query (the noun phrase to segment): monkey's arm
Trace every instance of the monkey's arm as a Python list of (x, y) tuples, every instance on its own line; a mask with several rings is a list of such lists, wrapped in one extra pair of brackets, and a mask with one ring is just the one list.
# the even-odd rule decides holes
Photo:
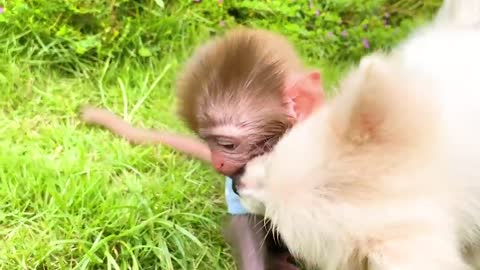
[(231, 215), (228, 220), (223, 232), (226, 240), (232, 249), (236, 264), (239, 270), (301, 270), (293, 263), (289, 262), (290, 255), (287, 249), (278, 243), (279, 237), (275, 238), (271, 230), (266, 230), (270, 227), (262, 217), (248, 214), (241, 215)]
[(255, 216), (245, 215), (232, 215), (229, 219), (224, 229), (224, 235), (232, 250), (237, 264), (237, 267), (242, 270), (267, 270), (266, 262), (267, 254), (266, 248), (263, 244), (265, 236), (265, 229), (262, 225), (261, 218), (257, 221)]
[(197, 139), (191, 137), (159, 131), (137, 128), (134, 127), (119, 117), (108, 110), (90, 107), (87, 106), (82, 108), (80, 118), (87, 123), (99, 125), (109, 130), (113, 133), (125, 139), (134, 144), (160, 144), (168, 146), (177, 151), (181, 152), (210, 163), (211, 161), (211, 154), (208, 145)]

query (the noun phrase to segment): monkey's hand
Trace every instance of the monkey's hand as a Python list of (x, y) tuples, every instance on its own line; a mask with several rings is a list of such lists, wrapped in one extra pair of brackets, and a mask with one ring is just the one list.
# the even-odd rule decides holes
[(79, 112), (80, 116), (80, 119), (85, 122), (87, 123), (94, 124), (101, 124), (101, 118), (105, 119), (116, 118), (116, 116), (112, 113), (107, 110), (93, 107), (91, 106), (86, 105), (81, 107), (80, 108)]
[(109, 130), (113, 133), (125, 139), (134, 144), (160, 144), (170, 147), (175, 150), (192, 156), (207, 162), (211, 162), (211, 156), (209, 147), (204, 142), (194, 138), (177, 134), (170, 134), (166, 132), (137, 128), (133, 126), (118, 116), (108, 110), (96, 108), (88, 106), (85, 106), (80, 109), (80, 117), (84, 122), (101, 126)]
[(89, 106), (84, 106), (80, 108), (80, 119), (89, 124), (93, 124), (101, 126), (109, 130), (113, 133), (117, 135), (122, 137), (132, 143), (137, 144), (147, 143), (151, 143), (151, 135), (150, 137), (141, 129), (136, 128), (131, 125), (127, 122), (118, 116), (111, 112), (105, 109), (102, 109)]

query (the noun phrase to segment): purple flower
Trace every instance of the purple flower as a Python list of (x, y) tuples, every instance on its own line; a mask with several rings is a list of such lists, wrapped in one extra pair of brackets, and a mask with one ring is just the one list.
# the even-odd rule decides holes
[(341, 34), (343, 37), (347, 37), (348, 36), (348, 32), (345, 30), (344, 29), (341, 33)]
[(5, 9), (4, 7), (0, 7), (0, 14), (4, 13)]
[(316, 15), (314, 16), (319, 16), (320, 15), (320, 11), (319, 10), (315, 10), (314, 14)]
[(221, 4), (223, 3), (223, 0), (218, 0), (218, 3)]
[(193, 2), (200, 3), (202, 1), (200, 0), (193, 0)]
[(224, 22), (223, 20), (219, 22), (219, 26), (222, 27), (226, 26), (225, 25), (225, 20)]
[(363, 38), (362, 41), (363, 46), (367, 49), (371, 47), (370, 46), (369, 41), (365, 38)]
[(389, 25), (390, 13), (386, 12), (384, 18), (385, 18), (384, 21), (384, 26), (388, 26)]
[(327, 33), (327, 37), (332, 38), (334, 37), (334, 34), (330, 31), (328, 32)]

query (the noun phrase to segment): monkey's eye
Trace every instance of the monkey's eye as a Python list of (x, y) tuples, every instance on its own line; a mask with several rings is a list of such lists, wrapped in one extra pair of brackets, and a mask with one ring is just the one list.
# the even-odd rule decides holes
[(234, 150), (236, 147), (236, 145), (232, 143), (227, 143), (229, 144), (220, 144), (220, 146), (228, 150)]
[(236, 144), (230, 141), (224, 140), (218, 140), (217, 143), (219, 146), (229, 151), (235, 150), (237, 146)]

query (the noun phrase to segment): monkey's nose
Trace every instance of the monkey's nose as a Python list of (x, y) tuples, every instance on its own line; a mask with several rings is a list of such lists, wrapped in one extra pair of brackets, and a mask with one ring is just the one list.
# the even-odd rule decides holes
[(219, 163), (214, 163), (214, 165), (215, 169), (220, 171), (224, 166), (224, 162), (217, 162)]

